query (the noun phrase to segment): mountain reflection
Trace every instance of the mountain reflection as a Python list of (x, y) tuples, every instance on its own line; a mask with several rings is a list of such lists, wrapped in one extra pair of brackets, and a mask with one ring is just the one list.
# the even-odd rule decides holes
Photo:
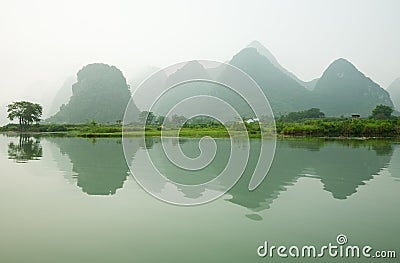
[[(375, 140), (368, 141), (354, 140), (281, 140), (277, 142), (275, 157), (268, 175), (261, 185), (253, 191), (248, 191), (248, 186), (259, 155), (261, 144), (260, 140), (250, 140), (250, 155), (248, 163), (243, 175), (234, 187), (228, 191), (229, 197), (227, 201), (247, 208), (255, 212), (261, 211), (269, 208), (272, 203), (290, 186), (295, 184), (302, 177), (310, 177), (320, 180), (323, 185), (323, 189), (331, 194), (334, 199), (343, 200), (357, 192), (358, 187), (364, 184), (378, 174), (382, 168), (387, 167), (393, 152), (393, 147), (390, 142)], [(197, 184), (206, 182), (216, 177), (224, 168), (230, 154), (230, 139), (216, 139), (218, 150), (214, 160), (208, 167), (189, 174), (184, 170), (178, 169), (166, 158), (159, 138), (152, 138), (148, 137), (145, 145), (141, 145), (142, 150), (147, 149), (153, 160), (154, 164), (165, 177), (175, 182), (183, 184)], [(183, 152), (193, 158), (199, 154), (198, 139), (170, 139), (176, 147), (180, 146)], [(177, 188), (186, 198), (197, 198), (205, 194), (206, 188), (197, 187), (196, 191), (178, 187)], [(149, 190), (156, 193), (164, 191), (166, 186), (164, 181), (151, 181)], [(233, 141), (234, 150), (244, 146), (241, 141)], [(257, 215), (247, 215), (251, 219), (256, 220)], [(262, 147), (270, 147), (267, 140)], [(221, 180), (219, 185), (226, 185)]]
[(10, 142), (8, 145), (8, 158), (14, 160), (18, 163), (25, 163), (31, 160), (39, 160), (43, 155), (43, 151), (40, 142), (39, 138), (35, 138), (25, 134), (20, 134), (18, 142)]
[[(330, 192), (335, 199), (345, 199), (357, 192), (358, 187), (365, 184), (365, 182), (372, 179), (374, 175), (378, 174), (382, 168), (386, 167), (390, 161), (393, 150), (391, 143), (386, 141), (332, 141), (314, 140), (308, 141), (287, 140), (283, 141), (278, 141), (274, 160), (268, 175), (264, 181), (258, 188), (250, 192), (247, 188), (252, 174), (247, 170), (242, 178), (228, 193), (232, 196), (228, 201), (245, 207), (255, 212), (268, 209), (274, 200), (278, 198), (281, 193), (286, 191), (288, 186), (292, 185), (302, 177), (311, 177), (319, 179), (322, 183), (325, 191)], [(260, 143), (258, 140), (251, 143)], [(257, 155), (257, 151), (251, 153)]]
[(399, 163), (400, 157), (400, 146), (399, 144), (395, 144), (392, 156), (388, 170), (390, 172), (391, 176), (395, 178), (397, 180), (395, 181), (400, 181), (400, 161)]
[[(268, 175), (261, 185), (253, 191), (249, 191), (248, 187), (252, 173), (258, 159), (261, 144), (259, 140), (250, 140), (251, 151), (248, 164), (243, 175), (236, 185), (228, 191), (228, 197), (227, 201), (247, 208), (254, 213), (270, 208), (271, 204), (290, 186), (295, 184), (299, 179), (305, 177), (320, 180), (325, 191), (330, 193), (334, 199), (343, 200), (356, 193), (359, 187), (370, 180), (389, 164), (394, 150), (392, 143), (387, 141), (370, 140), (366, 141), (346, 140), (281, 140), (277, 142), (275, 157)], [(124, 156), (121, 140), (115, 139), (97, 139), (93, 141), (79, 138), (47, 138), (59, 148), (61, 153), (67, 156), (72, 163), (72, 169), (78, 186), (86, 193), (90, 195), (106, 195), (115, 194), (117, 189), (122, 188), (124, 183), (127, 178), (129, 169)], [(137, 151), (148, 151), (156, 166), (164, 176), (175, 182), (185, 184), (200, 184), (213, 179), (225, 168), (230, 152), (230, 139), (216, 139), (218, 150), (214, 160), (209, 167), (189, 175), (183, 170), (176, 169), (166, 158), (159, 138), (148, 137), (145, 141), (141, 138), (132, 138), (129, 142), (128, 160), (137, 159), (138, 155)], [(193, 158), (199, 154), (198, 139), (171, 139), (171, 143), (176, 147), (180, 146), (185, 153)], [(203, 195), (207, 189), (197, 188), (196, 192), (190, 192), (178, 186), (178, 190), (188, 198), (196, 198)], [(152, 189), (147, 190), (158, 193), (165, 190), (165, 181), (155, 181), (150, 184)], [(259, 220), (259, 214), (248, 214), (248, 219)], [(234, 142), (234, 147), (243, 147), (240, 142)], [(9, 157), (11, 152), (12, 145), (9, 149)], [(224, 181), (219, 183), (224, 186)]]
[[(90, 140), (79, 138), (48, 138), (48, 140), (54, 143), (59, 148), (61, 153), (67, 155), (71, 161), (73, 165), (72, 171), (75, 173), (75, 177), (77, 181), (77, 185), (81, 190), (89, 195), (112, 195), (116, 193), (116, 190), (122, 188), (124, 183), (127, 179), (129, 170), (125, 160), (121, 140), (111, 139), (102, 139)], [(133, 140), (129, 145), (134, 155), (139, 147), (139, 140)]]
[(334, 199), (344, 199), (357, 192), (357, 188), (373, 178), (373, 176), (378, 174), (380, 170), (389, 164), (391, 155), (393, 151), (391, 144), (385, 141), (371, 141), (363, 143), (356, 141), (350, 141), (348, 142), (342, 142), (330, 143), (321, 149), (319, 154), (313, 160), (312, 167), (314, 167), (324, 185), (324, 189), (332, 193)]

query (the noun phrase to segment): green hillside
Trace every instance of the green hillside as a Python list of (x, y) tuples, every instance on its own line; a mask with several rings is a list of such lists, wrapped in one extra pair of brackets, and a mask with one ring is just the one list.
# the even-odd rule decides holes
[(114, 123), (119, 120), (123, 119), (125, 109), (131, 95), (130, 90), (125, 78), (120, 70), (114, 66), (98, 63), (87, 65), (78, 72), (77, 77), (77, 82), (72, 85), (72, 95), (68, 103), (60, 108), (60, 111), (46, 121), (52, 123), (86, 123), (93, 120), (102, 123)]
[(322, 110), (328, 116), (338, 116), (342, 115), (347, 116), (356, 113), (360, 114), (362, 117), (366, 117), (370, 115), (372, 110), (378, 105), (381, 104), (393, 107), (393, 104), (388, 93), (376, 83), (359, 71), (355, 66), (345, 59), (341, 58), (331, 63), (317, 83), (313, 92), (314, 92), (317, 98), (314, 105)]
[(310, 105), (310, 101), (312, 93), (286, 74), (272, 64), (268, 59), (268, 58), (262, 55), (254, 48), (245, 48), (235, 55), (229, 63), (239, 68), (251, 76), (256, 81), (267, 97), (270, 103), (275, 115), (281, 115), (285, 113), (311, 108)]

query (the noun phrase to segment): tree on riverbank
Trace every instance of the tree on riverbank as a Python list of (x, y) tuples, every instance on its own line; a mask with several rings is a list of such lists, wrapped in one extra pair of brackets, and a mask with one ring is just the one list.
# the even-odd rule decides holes
[(24, 130), (35, 122), (39, 122), (42, 115), (43, 108), (39, 104), (26, 101), (19, 101), (21, 102), (16, 102), (12, 103), (7, 106), (8, 117), (12, 122), (14, 119), (18, 119), (20, 131)]
[(391, 107), (384, 105), (378, 105), (372, 112), (372, 118), (378, 120), (384, 120), (391, 119), (393, 111), (394, 111)]

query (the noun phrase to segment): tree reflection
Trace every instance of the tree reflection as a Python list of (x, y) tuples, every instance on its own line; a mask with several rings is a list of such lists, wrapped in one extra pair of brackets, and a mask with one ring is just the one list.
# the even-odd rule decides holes
[(18, 143), (12, 142), (9, 143), (8, 148), (8, 155), (9, 159), (13, 159), (14, 160), (18, 163), (25, 163), (31, 160), (39, 160), (43, 155), (43, 151), (40, 142), (39, 138), (35, 138), (31, 137), (30, 136), (25, 134), (20, 134)]

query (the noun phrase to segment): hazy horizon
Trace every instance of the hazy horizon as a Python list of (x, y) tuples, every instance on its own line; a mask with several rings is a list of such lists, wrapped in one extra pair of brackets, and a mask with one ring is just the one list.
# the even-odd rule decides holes
[(303, 80), (308, 81), (320, 76), (332, 61), (341, 57), (348, 59), (361, 71), (384, 88), (400, 76), (400, 41), (398, 13), (400, 2), (395, 0), (375, 1), (250, 1), (205, 1), (199, 2), (167, 1), (59, 1), (42, 0), (33, 2), (27, 1), (4, 2), (0, 11), (0, 32), (2, 39), (0, 55), (2, 75), (0, 82), (2, 93), (0, 101), (0, 124), (6, 123), (6, 105), (12, 101), (24, 99), (44, 104), (46, 113), (56, 93), (68, 77), (75, 74), (85, 65), (96, 62), (106, 63), (120, 68), (129, 82), (141, 70), (149, 66), (163, 67), (186, 60), (203, 59), (226, 61), (254, 40), (260, 41), (277, 59), (281, 65)]

